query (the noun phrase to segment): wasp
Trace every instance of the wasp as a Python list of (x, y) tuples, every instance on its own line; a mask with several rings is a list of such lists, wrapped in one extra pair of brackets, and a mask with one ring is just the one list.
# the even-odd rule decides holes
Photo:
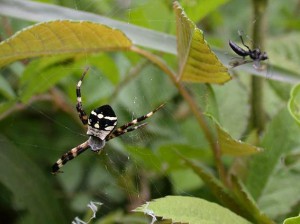
[[(268, 59), (268, 56), (266, 52), (262, 52), (259, 48), (252, 49), (247, 45), (245, 44), (242, 36), (240, 32), (239, 31), (239, 36), (241, 40), (243, 46), (247, 48), (248, 49), (245, 49), (241, 47), (234, 42), (230, 40), (229, 41), (229, 45), (231, 48), (237, 55), (242, 56), (243, 61), (233, 61), (229, 64), (233, 67), (234, 67), (247, 63), (254, 61), (254, 65), (253, 65), (255, 69), (261, 69), (260, 62)], [(251, 60), (252, 59), (251, 61), (245, 59), (249, 56)]]

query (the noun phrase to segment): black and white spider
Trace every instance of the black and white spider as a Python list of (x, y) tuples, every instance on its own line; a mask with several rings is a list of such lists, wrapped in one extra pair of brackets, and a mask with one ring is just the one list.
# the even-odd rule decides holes
[(112, 109), (109, 105), (105, 105), (101, 106), (96, 109), (92, 110), (88, 118), (85, 112), (82, 105), (81, 93), (80, 88), (84, 77), (89, 69), (86, 69), (83, 74), (77, 85), (76, 92), (77, 98), (77, 102), (76, 107), (79, 117), (84, 125), (88, 125), (87, 134), (90, 138), (88, 140), (72, 149), (63, 155), (52, 167), (52, 173), (55, 174), (63, 171), (59, 171), (60, 168), (68, 162), (89, 148), (94, 152), (98, 152), (103, 149), (107, 141), (124, 134), (135, 130), (147, 124), (148, 123), (144, 123), (137, 125), (140, 122), (152, 116), (153, 114), (164, 106), (164, 104), (162, 104), (158, 107), (152, 111), (145, 115), (135, 119), (126, 124), (123, 125), (116, 129), (115, 128), (117, 124), (117, 117)]

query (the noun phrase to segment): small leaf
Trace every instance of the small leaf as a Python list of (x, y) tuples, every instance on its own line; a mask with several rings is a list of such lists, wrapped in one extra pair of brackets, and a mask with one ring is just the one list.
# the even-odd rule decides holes
[(208, 114), (206, 115), (211, 119), (215, 126), (217, 131), (218, 144), (220, 145), (221, 150), (223, 154), (225, 154), (233, 156), (245, 156), (254, 154), (262, 151), (262, 148), (257, 147), (238, 140), (236, 140), (229, 135), (220, 125), (215, 119), (214, 117)]
[(0, 67), (17, 60), (34, 57), (63, 54), (93, 53), (103, 51), (126, 50), (132, 45), (131, 41), (120, 31), (101, 24), (84, 21), (59, 20), (59, 21), (44, 22), (29, 27), (18, 32), (10, 38), (0, 43)]
[(295, 119), (298, 124), (300, 124), (300, 85), (298, 82), (292, 89), (290, 95), (290, 99), (288, 105), (288, 109), (293, 118)]
[(233, 139), (217, 122), (215, 122), (216, 130), (217, 128), (218, 138), (218, 142), (220, 146), (222, 153), (225, 154), (233, 156), (246, 156), (254, 154), (262, 151), (262, 148), (257, 147), (238, 140)]
[(220, 84), (230, 80), (231, 78), (226, 67), (222, 64), (216, 56), (211, 50), (204, 38), (203, 33), (200, 29), (198, 29), (194, 23), (186, 16), (182, 8), (178, 2), (174, 2), (174, 10), (176, 15), (177, 33), (177, 39), (179, 63), (179, 78), (184, 81), (195, 82), (216, 83)]
[(153, 201), (149, 202), (134, 210), (134, 211), (138, 212), (142, 212), (151, 216), (153, 221), (157, 217), (161, 217), (164, 219), (171, 219), (173, 223), (182, 223), (197, 224), (201, 223), (218, 224), (249, 224), (251, 223), (227, 209), (215, 203), (209, 202), (205, 200), (198, 198), (182, 196), (169, 196), (157, 199)]

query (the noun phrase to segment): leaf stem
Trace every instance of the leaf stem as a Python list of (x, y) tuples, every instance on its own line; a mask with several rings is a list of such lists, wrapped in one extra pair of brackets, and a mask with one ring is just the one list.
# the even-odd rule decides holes
[(216, 140), (211, 129), (209, 128), (202, 111), (196, 104), (192, 97), (188, 92), (180, 80), (178, 80), (175, 72), (171, 70), (165, 62), (160, 58), (155, 55), (136, 46), (131, 46), (130, 50), (139, 54), (143, 56), (153, 63), (153, 64), (157, 66), (163, 71), (167, 74), (173, 83), (177, 88), (179, 92), (188, 104), (196, 119), (203, 131), (213, 151), (215, 161), (219, 176), (223, 183), (227, 185), (227, 181), (226, 176), (225, 169), (221, 160), (221, 153), (219, 145)]
[[(256, 129), (260, 134), (265, 128), (265, 119), (266, 117), (263, 105), (263, 89), (264, 79), (256, 76), (252, 76), (251, 85), (251, 113), (249, 129)], [(253, 6), (255, 23), (253, 25), (253, 48), (260, 48), (263, 52), (264, 46), (264, 37), (266, 21), (266, 15), (267, 0), (252, 0)]]

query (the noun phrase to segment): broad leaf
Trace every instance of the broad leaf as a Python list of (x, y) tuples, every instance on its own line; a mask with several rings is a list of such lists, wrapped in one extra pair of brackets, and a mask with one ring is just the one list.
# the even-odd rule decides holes
[(172, 220), (172, 223), (176, 223), (203, 224), (249, 224), (251, 223), (227, 209), (219, 205), (199, 198), (179, 196), (168, 196), (166, 197), (157, 199), (153, 201), (149, 202), (134, 210), (138, 212), (142, 212), (151, 216), (153, 220), (157, 219), (154, 217), (161, 217), (164, 219), (168, 219)]
[(204, 40), (203, 32), (199, 29), (196, 26), (185, 14), (178, 2), (174, 2), (174, 9), (176, 18), (177, 30), (177, 43), (179, 63), (179, 78), (184, 81), (194, 82), (215, 83), (223, 83), (231, 79), (226, 67), (222, 64), (216, 56), (211, 50), (205, 39)]
[(103, 51), (107, 51), (126, 50), (132, 45), (131, 41), (119, 30), (113, 29), (104, 25), (90, 22), (82, 21), (59, 20), (57, 21), (46, 22), (31, 26), (18, 32), (10, 38), (0, 43), (0, 67), (17, 60), (41, 56), (64, 54), (75, 55), (73, 54), (93, 53)]

